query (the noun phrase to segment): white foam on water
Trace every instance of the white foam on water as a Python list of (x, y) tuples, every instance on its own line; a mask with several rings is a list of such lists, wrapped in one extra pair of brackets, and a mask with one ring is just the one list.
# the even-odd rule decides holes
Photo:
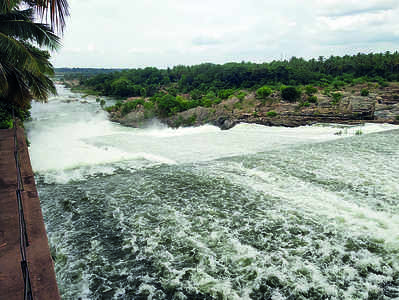
[(198, 135), (210, 133), (218, 133), (221, 131), (218, 127), (210, 125), (205, 125), (197, 127), (173, 128), (171, 128), (159, 122), (158, 120), (154, 119), (151, 123), (146, 126), (145, 129), (141, 130), (135, 131), (133, 135), (148, 137), (161, 138), (166, 138), (182, 136)]
[[(62, 102), (77, 96), (67, 93), (51, 100), (48, 105), (34, 104), (33, 121), (28, 126), (33, 167), (47, 182), (66, 183), (72, 180), (83, 181), (67, 185), (43, 186), (43, 191), (50, 194), (44, 206), (53, 223), (63, 220), (59, 230), (50, 231), (50, 236), (58, 236), (50, 243), (59, 245), (66, 255), (74, 250), (75, 236), (85, 235), (92, 224), (99, 226), (91, 231), (95, 236), (102, 227), (123, 240), (121, 252), (131, 251), (137, 261), (148, 261), (166, 273), (155, 278), (126, 269), (127, 261), (113, 261), (105, 252), (117, 249), (104, 250), (108, 243), (96, 241), (102, 236), (91, 237), (90, 254), (84, 257), (68, 257), (70, 265), (56, 262), (57, 274), (62, 282), (76, 290), (65, 293), (89, 299), (95, 291), (89, 289), (94, 277), (102, 272), (77, 265), (83, 261), (93, 266), (113, 266), (111, 273), (104, 274), (103, 291), (109, 291), (114, 284), (114, 298), (128, 290), (130, 283), (110, 283), (112, 275), (129, 274), (127, 281), (140, 280), (138, 291), (155, 299), (163, 296), (158, 284), (226, 299), (250, 299), (251, 293), (264, 284), (263, 280), (274, 277), (291, 288), (293, 292), (308, 292), (312, 287), (319, 288), (332, 299), (337, 299), (342, 289), (332, 284), (328, 276), (340, 273), (338, 277), (350, 283), (344, 294), (346, 298), (364, 297), (392, 274), (384, 270), (384, 276), (370, 275), (362, 282), (357, 269), (366, 269), (370, 266), (377, 270), (387, 267), (380, 257), (364, 249), (353, 253), (345, 249), (345, 239), (369, 236), (383, 240), (391, 248), (399, 247), (399, 221), (391, 203), (378, 210), (374, 209), (371, 197), (363, 199), (354, 191), (329, 189), (316, 181), (341, 179), (340, 184), (362, 188), (369, 182), (379, 182), (381, 187), (376, 191), (384, 197), (397, 193), (399, 188), (395, 183), (389, 184), (391, 166), (387, 166), (385, 161), (378, 163), (379, 155), (375, 149), (362, 149), (371, 153), (356, 152), (354, 160), (343, 156), (339, 149), (343, 149), (352, 156), (350, 146), (324, 153), (334, 143), (329, 141), (348, 138), (337, 142), (361, 139), (368, 134), (399, 128), (397, 126), (382, 124), (367, 124), (363, 126), (320, 125), (291, 128), (268, 127), (251, 124), (240, 124), (228, 131), (222, 131), (213, 126), (171, 129), (157, 122), (144, 129), (126, 128), (110, 122), (93, 99), (86, 99), (90, 103)], [(161, 164), (172, 165), (138, 174), (91, 181), (88, 177), (100, 174), (113, 174), (119, 169), (139, 169)], [(71, 192), (76, 186), (78, 190), (69, 211), (62, 208), (63, 198), (52, 199), (52, 192)], [(323, 259), (328, 259), (337, 254), (350, 253), (352, 265), (341, 262), (323, 264)], [(293, 229), (301, 229), (297, 235), (305, 243), (292, 249), (290, 245), (297, 236), (288, 232)], [(84, 271), (81, 282), (71, 282), (67, 272), (79, 273), (81, 267)], [(270, 295), (272, 299), (284, 299), (286, 291), (276, 288)], [(296, 174), (303, 170), (314, 176), (309, 180)], [(370, 169), (358, 167), (363, 161), (371, 162)], [(201, 178), (196, 186), (187, 187), (197, 176)], [(322, 230), (331, 228), (335, 231), (331, 238)], [(94, 219), (86, 220), (88, 226), (81, 226), (86, 214)], [(393, 261), (392, 271), (399, 270), (399, 266)], [(274, 233), (274, 225), (279, 226), (281, 233)], [(313, 149), (310, 145), (321, 145), (321, 149)], [(252, 240), (241, 239), (247, 233)], [(187, 267), (180, 264), (185, 261), (191, 262)], [(255, 158), (251, 164), (251, 155), (256, 153)], [(280, 245), (273, 245), (274, 238)], [(275, 247), (271, 251), (267, 243)], [(87, 206), (82, 201), (90, 201)]]
[[(353, 202), (352, 198), (333, 191), (329, 191), (324, 188), (302, 180), (293, 176), (282, 176), (276, 173), (274, 169), (269, 172), (265, 170), (256, 168), (250, 169), (245, 167), (240, 163), (232, 163), (229, 167), (234, 171), (228, 173), (230, 178), (239, 184), (243, 184), (256, 190), (277, 198), (283, 199), (288, 206), (296, 205), (310, 214), (316, 213), (327, 218), (348, 229), (358, 232), (362, 232), (374, 237), (384, 240), (388, 246), (395, 248), (399, 248), (399, 219), (396, 214), (389, 211), (378, 211), (364, 203), (361, 205)], [(399, 189), (398, 184), (395, 189)]]
[[(107, 114), (101, 110), (94, 97), (89, 97), (82, 99), (80, 94), (73, 94), (68, 89), (58, 86), (59, 96), (51, 98), (48, 104), (34, 103), (32, 110), (33, 121), (27, 124), (29, 139), (31, 143), (30, 151), (33, 169), (37, 172), (60, 171), (83, 167), (96, 166), (141, 158), (148, 161), (150, 166), (153, 162), (169, 164), (197, 162), (244, 154), (251, 154), (283, 146), (303, 143), (327, 141), (354, 135), (360, 129), (364, 134), (397, 128), (392, 125), (368, 124), (364, 126), (340, 127), (341, 135), (335, 135), (338, 129), (336, 125), (306, 126), (295, 128), (272, 127), (250, 124), (240, 124), (228, 131), (222, 131), (215, 126), (207, 125), (196, 127), (173, 129), (155, 121), (146, 128), (142, 129), (128, 128), (110, 122), (107, 118)], [(64, 101), (73, 99), (78, 102), (63, 103)], [(79, 100), (89, 102), (84, 105)]]

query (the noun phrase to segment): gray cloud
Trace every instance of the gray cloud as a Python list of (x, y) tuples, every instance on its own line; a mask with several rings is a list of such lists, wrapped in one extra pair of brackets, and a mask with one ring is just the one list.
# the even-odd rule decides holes
[(57, 66), (109, 67), (133, 67), (154, 66), (163, 67), (181, 64), (197, 64), (203, 62), (223, 63), (230, 61), (267, 61), (293, 56), (312, 57), (392, 50), (398, 49), (399, 26), (397, 19), (399, 12), (397, 1), (383, 0), (304, 0), (300, 1), (284, 0), (269, 2), (261, 0), (181, 0), (123, 1), (123, 5), (103, 0), (69, 0), (72, 10), (63, 42), (64, 48), (54, 55), (53, 63)]
[(368, 13), (378, 13), (391, 10), (393, 9), (390, 7), (385, 6), (381, 6), (379, 7), (373, 7), (361, 9), (357, 9), (340, 11), (335, 12), (333, 11), (329, 13), (325, 14), (332, 17), (334, 17), (351, 16), (356, 15)]

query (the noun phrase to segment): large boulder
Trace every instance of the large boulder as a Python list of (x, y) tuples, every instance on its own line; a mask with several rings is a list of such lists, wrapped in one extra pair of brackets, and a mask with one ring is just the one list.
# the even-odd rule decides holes
[(131, 127), (139, 127), (143, 126), (145, 119), (144, 111), (140, 110), (136, 111), (133, 111), (129, 113), (125, 116), (120, 119), (119, 122), (123, 125)]
[(227, 130), (233, 128), (237, 123), (237, 121), (230, 119), (225, 118), (227, 117), (219, 117), (219, 118), (215, 120), (213, 124), (223, 130)]

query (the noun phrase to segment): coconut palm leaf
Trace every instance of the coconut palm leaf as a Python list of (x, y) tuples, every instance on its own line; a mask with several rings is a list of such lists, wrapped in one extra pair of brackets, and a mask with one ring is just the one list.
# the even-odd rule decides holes
[(49, 26), (44, 24), (38, 23), (33, 23), (33, 10), (31, 9), (21, 11), (13, 11), (6, 14), (0, 15), (0, 32), (14, 38), (21, 40), (29, 40), (36, 43), (41, 47), (46, 47), (52, 50), (57, 50), (60, 46), (60, 41), (59, 37), (54, 34)]
[(67, 0), (26, 0), (22, 2), (27, 4), (31, 7), (35, 8), (39, 16), (43, 19), (49, 20), (53, 30), (57, 30), (60, 32), (62, 32), (65, 26), (65, 20), (68, 15), (69, 17), (69, 6)]
[(17, 7), (21, 1), (19, 0), (0, 0), (0, 14), (6, 13), (12, 10), (12, 9)]
[(42, 50), (29, 44), (25, 43), (25, 47), (30, 53), (31, 58), (35, 59), (36, 63), (39, 68), (40, 72), (47, 75), (54, 75), (54, 70), (53, 66), (50, 62), (49, 60), (51, 56), (49, 52), (44, 50)]
[(4, 97), (6, 94), (8, 90), (8, 84), (6, 75), (6, 71), (1, 61), (0, 62), (0, 97)]
[(43, 74), (35, 74), (27, 72), (28, 73), (24, 74), (27, 82), (30, 88), (30, 91), (34, 99), (38, 100), (39, 101), (46, 102), (48, 98), (49, 94), (56, 94), (56, 89), (54, 84), (53, 81)]
[(25, 82), (23, 74), (19, 69), (14, 66), (10, 64), (5, 63), (3, 66), (5, 70), (7, 81), (8, 88), (2, 100), (10, 103), (17, 107), (25, 109), (29, 104), (32, 99), (32, 96), (30, 92), (28, 84)]
[(14, 65), (18, 68), (24, 67), (32, 72), (40, 72), (40, 69), (35, 59), (30, 51), (26, 48), (24, 43), (10, 37), (0, 32), (0, 62), (7, 62)]
[[(54, 33), (54, 28), (62, 29), (65, 23), (65, 16), (68, 15), (68, 6), (66, 0), (0, 0), (0, 101), (9, 103), (12, 107), (26, 111), (29, 107), (30, 101), (34, 98), (40, 101), (46, 101), (49, 95), (57, 93), (55, 87), (49, 76), (53, 74), (53, 67), (49, 60), (50, 56), (49, 52), (39, 48), (45, 48), (51, 50), (55, 50), (59, 48), (60, 44), (60, 40)], [(35, 12), (39, 14), (42, 18), (49, 18), (51, 24), (49, 25), (35, 22)]]

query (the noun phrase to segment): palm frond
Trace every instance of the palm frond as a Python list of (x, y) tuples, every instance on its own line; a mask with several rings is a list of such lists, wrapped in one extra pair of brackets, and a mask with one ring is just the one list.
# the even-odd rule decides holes
[(48, 26), (43, 24), (37, 23), (32, 23), (28, 21), (17, 20), (13, 21), (0, 21), (0, 32), (8, 36), (22, 40), (29, 40), (36, 43), (41, 47), (46, 47), (52, 50), (57, 50), (60, 46), (60, 41), (59, 37), (54, 34)]
[(54, 73), (54, 69), (52, 64), (50, 63), (49, 58), (50, 60), (50, 55), (48, 51), (42, 50), (27, 43), (25, 43), (25, 48), (29, 51), (32, 58), (35, 59), (38, 66), (40, 70), (40, 72), (46, 75), (53, 75)]
[[(40, 48), (46, 48), (50, 50), (56, 50), (60, 45), (60, 40), (54, 32), (54, 28), (63, 29), (65, 22), (65, 16), (69, 14), (66, 0), (0, 0), (0, 101), (5, 101), (9, 103), (14, 107), (24, 110), (29, 109), (30, 103), (33, 98), (39, 101), (46, 101), (50, 94), (56, 94), (56, 89), (50, 77), (54, 72), (53, 67), (49, 60), (50, 56), (49, 52)], [(50, 21), (50, 25), (35, 22), (36, 17), (35, 12), (40, 16)], [(27, 9), (20, 9), (23, 7), (30, 7)]]
[(25, 108), (29, 106), (30, 101), (32, 100), (32, 96), (30, 92), (29, 87), (25, 81), (21, 70), (10, 64), (3, 64), (6, 74), (8, 87), (6, 95), (4, 98), (6, 101), (21, 108)]
[(41, 72), (37, 62), (30, 51), (26, 47), (24, 43), (10, 37), (1, 32), (0, 33), (0, 48), (1, 58), (0, 56), (1, 61), (14, 65), (18, 68), (25, 68), (31, 72)]
[(65, 20), (68, 15), (69, 17), (69, 6), (67, 0), (26, 0), (22, 2), (24, 2), (30, 6), (35, 8), (39, 16), (43, 19), (49, 20), (52, 30), (62, 32), (65, 26)]
[(25, 75), (25, 77), (29, 86), (30, 86), (30, 90), (33, 98), (38, 101), (45, 102), (47, 101), (49, 94), (57, 95), (56, 94), (56, 90), (55, 86), (53, 82), (50, 78), (43, 74), (34, 74), (27, 72)]
[(6, 13), (17, 7), (21, 1), (19, 0), (1, 0), (0, 3), (0, 14)]
[(8, 83), (6, 73), (6, 71), (4, 67), (2, 62), (0, 60), (0, 97), (4, 97), (7, 93), (8, 89)]
[[(34, 21), (33, 16), (34, 18), (34, 13), (33, 9), (29, 8), (30, 9), (19, 10), (13, 9), (9, 11), (2, 13), (0, 13), (0, 21), (23, 20), (29, 20), (33, 22)], [(0, 0), (3, 1), (5, 0)]]

